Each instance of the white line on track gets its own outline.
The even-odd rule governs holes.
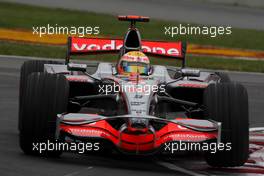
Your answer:
[[[22,60],[52,60],[61,61],[65,61],[65,59],[63,58],[50,58],[40,57],[28,56],[24,56],[8,55],[0,55],[0,58],[6,58]],[[70,61],[76,61],[87,63],[97,63],[100,61],[86,60],[73,59]]]
[[[250,132],[259,131],[264,131],[264,127],[254,127],[249,129]]]
[[[0,58],[12,58],[16,59],[29,60],[54,60],[54,59],[58,60],[58,58],[46,58],[40,57],[26,56],[11,55],[0,55]],[[59,60],[63,60],[65,59],[61,59]]]
[[[15,73],[1,72],[0,71],[0,76],[5,76],[16,77],[20,77],[19,74]]]

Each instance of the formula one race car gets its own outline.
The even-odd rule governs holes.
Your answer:
[[[150,18],[139,16],[119,16],[119,20],[131,22],[124,39],[88,38],[69,37],[67,56],[65,62],[42,60],[34,60],[26,61],[21,67],[19,110],[20,147],[27,154],[39,154],[37,143],[54,142],[54,144],[88,143],[97,145],[94,150],[109,152],[116,151],[127,154],[172,154],[179,149],[179,144],[192,145],[191,151],[196,150],[202,151],[208,164],[212,166],[221,167],[240,166],[247,162],[249,147],[248,112],[248,99],[246,89],[240,84],[232,82],[226,73],[202,71],[185,67],[185,58],[186,44],[182,42],[173,42],[141,40],[140,33],[135,26],[137,22],[147,22]],[[119,53],[119,58],[116,64],[102,62],[95,65],[88,62],[72,63],[70,58],[74,55],[100,54],[101,53]],[[182,68],[157,65],[151,65],[147,56],[158,56],[182,61]],[[43,152],[47,156],[59,156],[64,149],[59,149],[54,149]],[[210,151],[211,144],[216,144],[217,148],[214,152]]]

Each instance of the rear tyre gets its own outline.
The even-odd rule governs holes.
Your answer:
[[[20,136],[19,134],[20,142],[20,146],[24,153],[36,155],[40,154],[39,151],[33,150],[33,143],[47,142],[48,139],[51,142],[55,142],[55,138],[56,124],[57,114],[67,112],[68,97],[69,91],[69,83],[63,75],[50,74],[40,73],[32,73],[27,79],[27,83],[26,85],[25,96],[21,105],[22,113],[19,119],[21,123]],[[42,154],[49,156],[58,156],[62,153],[59,151],[46,151]]]
[[[39,60],[28,60],[30,61],[25,61],[21,67],[20,74],[20,78],[19,103],[19,116],[23,115],[22,114],[21,105],[23,101],[24,96],[25,97],[24,93],[25,87],[27,80],[28,76],[33,73],[36,72],[44,72],[44,64],[62,64],[62,63],[57,61]],[[21,129],[21,123],[19,120],[18,127],[20,131]]]
[[[225,147],[229,142],[232,149],[228,150],[217,150],[216,153],[212,153],[208,152],[205,154],[205,158],[208,164],[215,167],[229,167],[240,166],[244,164],[248,158],[249,146],[249,132],[248,109],[248,97],[246,89],[241,85],[237,83],[222,83],[220,84],[212,84],[208,86],[204,93],[205,117],[222,123],[221,142],[225,144]]]

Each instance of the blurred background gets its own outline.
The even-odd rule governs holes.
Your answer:
[[[264,12],[263,8],[264,1],[258,0],[226,0],[222,1],[218,0],[134,0],[132,1],[126,0],[21,0],[0,0],[0,44],[0,54],[44,57],[57,58],[63,58],[65,54],[66,35],[46,35],[41,37],[32,34],[32,28],[38,26],[56,25],[61,26],[100,26],[100,32],[99,37],[117,37],[122,38],[129,24],[123,22],[119,22],[116,18],[117,15],[138,15],[149,16],[152,20],[147,24],[138,24],[143,39],[176,41],[180,40],[188,42],[188,60],[187,64],[190,67],[229,70],[257,72],[264,72],[264,44],[263,40],[264,36],[264,21],[263,23]],[[219,35],[213,38],[208,35],[179,35],[172,37],[164,34],[166,26],[179,26],[179,24],[193,26],[215,26],[232,27],[232,35]],[[117,57],[109,55],[104,57],[100,56],[87,57],[84,59],[114,61]],[[168,59],[161,62],[157,59],[153,59],[153,64],[164,64],[177,65],[177,63]]]

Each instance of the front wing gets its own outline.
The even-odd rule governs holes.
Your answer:
[[[58,115],[56,137],[61,140],[70,139],[73,141],[77,140],[94,141],[107,141],[119,150],[123,152],[142,153],[151,153],[160,149],[167,143],[174,142],[192,142],[197,143],[215,140],[219,143],[221,139],[221,123],[209,120],[187,119],[177,118],[173,120],[167,120],[151,116],[141,117],[132,117],[128,115],[111,117],[106,117],[95,114],[75,114],[72,113],[68,114],[64,114]],[[159,127],[148,126],[146,132],[129,130],[129,126],[125,123],[118,128],[111,123],[111,121],[125,121],[130,118],[139,118],[148,120],[156,123]]]

